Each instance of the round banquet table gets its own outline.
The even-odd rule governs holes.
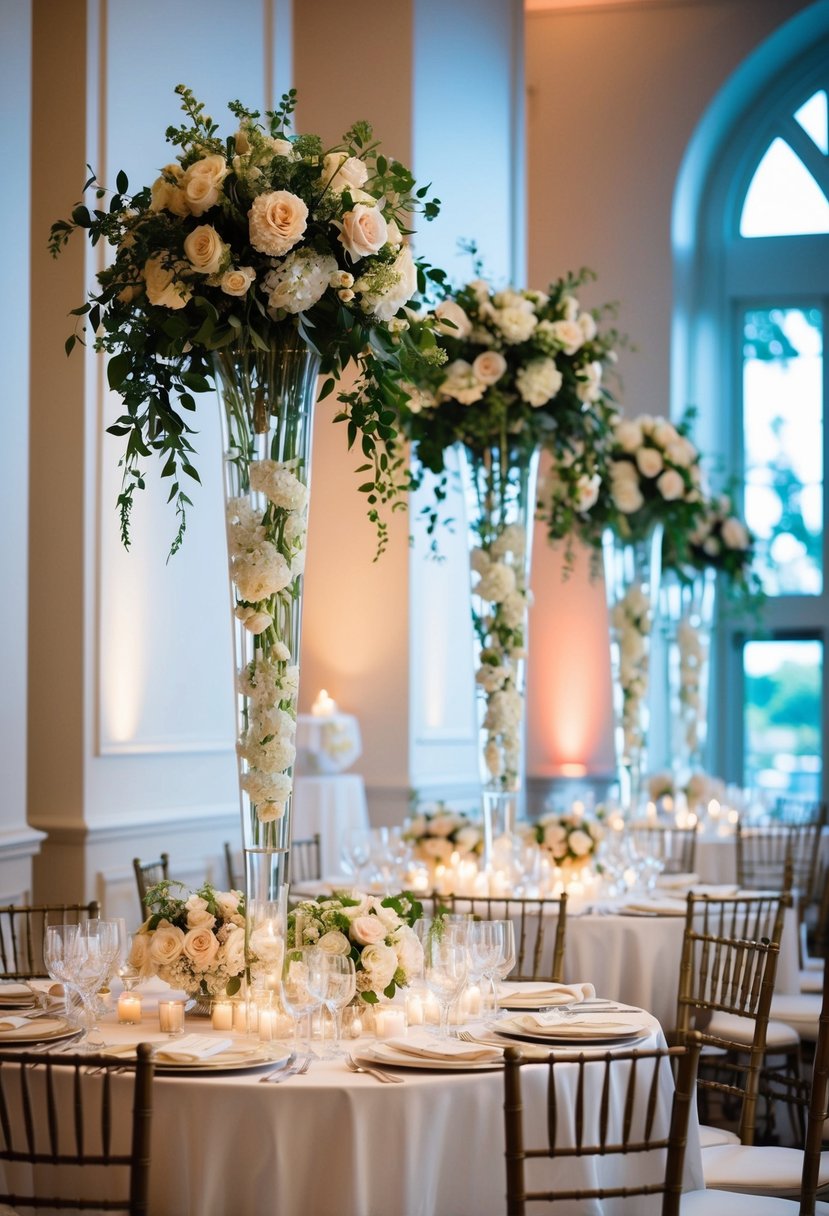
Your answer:
[[[307,1074],[278,1083],[259,1083],[264,1071],[191,1074],[156,1073],[152,1135],[150,1216],[394,1216],[503,1216],[505,1201],[502,1070],[460,1072],[399,1069],[403,1084],[382,1084],[370,1076],[351,1074],[342,1062],[314,1060]],[[635,1155],[549,1162],[540,1166],[563,1186],[596,1184],[623,1186],[634,1178],[661,1176],[662,1156]],[[533,1064],[523,1070],[525,1143],[538,1143],[545,1127],[547,1067]],[[658,1216],[660,1196],[557,1205],[562,1216]],[[154,1016],[146,1015],[142,1026],[119,1026],[106,1019],[101,1027],[109,1044],[161,1040]],[[684,1178],[686,1190],[703,1186],[697,1119],[692,1115]],[[575,1104],[575,1069],[565,1066],[556,1073],[559,1110],[564,1125]],[[129,1118],[127,1077],[113,1078],[124,1100],[116,1109],[116,1133],[127,1134]],[[650,1015],[642,1015],[647,1036],[635,1043],[643,1051],[665,1043],[660,1026]],[[668,1114],[672,1090],[671,1072],[665,1062],[657,1118]],[[214,1034],[203,1019],[188,1019],[186,1030]],[[350,1047],[357,1057],[369,1040],[357,1040]],[[621,1097],[611,1089],[611,1105],[621,1106]]]

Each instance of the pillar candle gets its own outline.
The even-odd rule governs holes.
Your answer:
[[[406,1035],[407,1031],[406,1011],[401,1007],[389,1007],[375,1011],[375,1034],[378,1039],[390,1039]]]
[[[162,1032],[170,1034],[177,1034],[183,1030],[185,1009],[184,1002],[177,1000],[171,1000],[167,1001],[159,1000],[158,1005],[159,1027]]]
[[[213,1029],[218,1030],[227,1031],[233,1029],[233,1004],[229,1001],[214,1001],[211,1010],[211,1018]]]

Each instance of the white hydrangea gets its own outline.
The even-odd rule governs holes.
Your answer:
[[[328,255],[321,255],[312,249],[304,248],[290,252],[263,280],[263,288],[268,298],[269,311],[274,314],[279,310],[294,314],[304,312],[317,304],[327,290],[331,277],[338,269],[336,260]]]
[[[558,393],[563,382],[563,376],[551,358],[533,359],[517,371],[516,384],[521,398],[535,408],[543,406]]]
[[[263,492],[274,505],[288,511],[305,512],[308,500],[308,487],[300,481],[287,463],[270,460],[251,461],[250,468],[250,483],[253,490]]]
[[[517,560],[524,556],[526,545],[526,533],[524,528],[517,524],[507,525],[490,546],[490,551],[493,557],[500,558],[512,553]]]
[[[502,335],[506,343],[512,345],[527,341],[532,335],[538,323],[537,318],[530,303],[529,312],[523,307],[512,305],[502,308],[496,308],[492,318],[495,325]]]
[[[237,588],[241,598],[251,603],[255,603],[271,596],[289,586],[293,578],[290,567],[283,556],[270,541],[265,541],[252,550],[234,556],[231,562],[231,577]]]
[[[502,601],[515,590],[516,582],[515,570],[503,563],[493,562],[481,576],[474,593],[485,600],[497,603]]]

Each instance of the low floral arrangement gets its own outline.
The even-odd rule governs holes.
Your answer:
[[[722,779],[714,777],[702,771],[693,772],[684,783],[679,783],[674,774],[669,771],[652,773],[648,779],[648,791],[651,801],[658,803],[667,798],[675,800],[679,794],[684,796],[690,808],[705,806],[713,800],[724,802],[726,787]]]
[[[180,883],[166,880],[150,888],[144,899],[151,913],[133,937],[129,962],[142,977],[156,975],[172,986],[197,996],[233,995],[238,992],[245,977],[245,895],[239,891],[218,891],[208,882],[190,894]],[[280,938],[256,939],[251,935],[251,980],[261,973],[282,970],[282,944]],[[185,893],[176,896],[171,889],[178,887]]]
[[[355,964],[358,995],[364,1003],[376,1004],[382,996],[393,997],[398,987],[405,986],[421,972],[423,957],[422,946],[412,927],[422,914],[422,906],[409,892],[381,898],[358,893],[337,892],[331,898],[320,901],[304,901],[291,910],[288,919],[288,940],[297,945],[314,946],[335,955],[351,956]]]
[[[572,813],[549,813],[542,816],[529,826],[529,834],[543,850],[548,851],[556,864],[581,863],[594,856],[604,834],[600,823],[595,820],[587,820],[583,816]]]
[[[97,274],[97,288],[75,313],[91,326],[95,349],[109,354],[108,385],[122,397],[126,411],[108,431],[126,440],[120,508],[122,537],[126,545],[135,491],[144,487],[143,463],[152,455],[160,458],[180,522],[172,551],[181,545],[190,500],[185,491],[186,478],[198,480],[188,415],[197,409],[194,397],[218,381],[217,363],[265,360],[276,342],[305,344],[320,355],[324,382],[320,397],[330,394],[346,365],[353,360],[359,373],[354,389],[341,393],[338,420],[346,423],[349,447],[358,440],[365,462],[359,472],[370,515],[386,539],[378,508],[398,495],[408,480],[402,456],[395,452],[396,410],[407,400],[401,384],[421,358],[404,308],[425,282],[426,269],[414,260],[407,238],[411,216],[419,211],[429,220],[439,211],[402,164],[381,154],[368,123],[356,122],[333,147],[326,147],[318,136],[294,134],[290,127],[297,97],[293,89],[265,117],[235,101],[228,103],[237,128],[225,138],[188,87],[178,85],[185,122],[167,129],[166,138],[179,152],[153,183],[131,194],[127,174],[119,171],[111,197],[93,174],[83,188],[94,193],[95,207],[79,202],[69,219],[53,223],[49,248],[56,256],[76,229],[84,229],[93,245],[103,242],[114,249],[114,260]],[[78,331],[67,340],[67,352],[84,336]],[[429,337],[427,357],[442,357]]]
[[[433,809],[423,808],[404,824],[403,839],[411,844],[418,859],[428,862],[447,861],[455,851],[462,856],[471,854],[479,855],[483,848],[483,832],[481,824],[471,821],[465,813],[452,810],[440,802]]]

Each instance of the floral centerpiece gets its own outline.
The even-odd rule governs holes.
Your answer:
[[[674,773],[668,770],[651,774],[648,778],[648,791],[650,799],[656,804],[668,798],[675,802],[678,795],[684,796],[690,809],[704,808],[712,799],[722,803],[725,797],[726,789],[724,781],[701,770],[693,772],[680,782]]]
[[[556,865],[582,865],[593,857],[604,834],[601,824],[595,820],[586,820],[584,816],[573,813],[551,813],[544,814],[530,826],[530,835],[539,846],[550,854]]]
[[[423,807],[404,824],[403,839],[411,844],[416,857],[420,860],[430,863],[447,861],[454,852],[462,856],[480,854],[483,846],[483,832],[481,824],[471,821],[465,813],[453,810],[440,803],[433,808]]]
[[[415,443],[421,466],[446,479],[447,453],[458,444],[462,452],[470,536],[474,627],[478,645],[477,683],[481,692],[482,752],[485,793],[512,805],[522,782],[522,724],[529,588],[530,531],[536,512],[536,474],[540,449],[549,451],[559,472],[555,497],[549,496],[548,525],[555,540],[569,535],[575,519],[589,511],[597,498],[599,481],[594,452],[601,447],[611,411],[603,373],[613,357],[614,332],[600,332],[600,315],[583,308],[575,293],[591,276],[586,270],[553,283],[547,292],[507,288],[499,291],[481,278],[446,293],[432,316],[437,345],[446,355],[446,364],[428,363],[404,418],[405,431]],[[433,532],[440,515],[441,488],[429,524]]]
[[[188,893],[181,883],[166,880],[150,888],[144,900],[151,913],[133,937],[129,963],[143,977],[156,975],[175,988],[179,988],[197,997],[234,995],[241,987],[246,967],[245,894],[239,891],[217,891],[209,882]],[[259,973],[280,971],[282,963],[282,942],[280,938],[254,934],[250,944],[249,968],[252,981]],[[175,895],[172,888],[182,888],[183,894]]]
[[[289,914],[289,940],[297,946],[313,946],[336,955],[349,955],[355,963],[358,996],[365,1003],[376,1004],[382,996],[392,998],[398,987],[406,986],[421,970],[423,957],[421,944],[412,927],[422,914],[422,905],[408,893],[381,898],[358,893],[336,892],[329,900],[300,902]]]
[[[144,486],[146,461],[157,457],[179,519],[171,551],[181,545],[189,506],[188,482],[198,481],[191,423],[197,396],[215,385],[219,392],[224,435],[228,553],[235,613],[239,704],[238,756],[249,892],[261,900],[274,900],[283,885],[291,837],[289,812],[294,758],[302,579],[305,561],[312,422],[318,371],[325,377],[319,399],[331,394],[347,364],[355,365],[354,386],[340,392],[336,420],[345,424],[344,439],[361,450],[360,486],[382,550],[388,538],[382,508],[396,502],[409,477],[397,446],[396,411],[407,400],[404,390],[421,358],[441,358],[428,334],[425,357],[405,308],[425,279],[407,241],[411,216],[419,210],[429,219],[438,211],[404,166],[382,154],[367,122],[357,122],[330,148],[316,135],[293,133],[294,90],[263,116],[235,101],[228,105],[237,127],[226,137],[187,87],[177,86],[185,121],[165,132],[176,154],[152,184],[131,193],[127,175],[119,171],[111,197],[93,176],[85,183],[95,205],[80,204],[52,227],[50,247],[56,255],[76,229],[111,247],[113,260],[99,272],[88,302],[75,311],[92,329],[95,349],[109,355],[108,384],[123,399],[124,411],[108,431],[124,440],[123,485],[118,501],[123,542],[128,545],[135,493]],[[264,875],[249,872],[256,859],[267,862]],[[80,330],[67,340],[67,352],[83,335]]]

